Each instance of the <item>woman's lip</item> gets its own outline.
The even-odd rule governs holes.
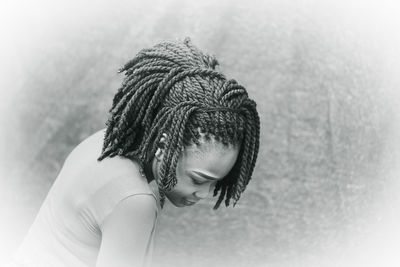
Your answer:
[[[185,205],[192,205],[196,203],[197,202],[193,202],[186,200],[184,200]]]

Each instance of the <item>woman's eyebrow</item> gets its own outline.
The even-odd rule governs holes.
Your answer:
[[[219,178],[212,177],[200,172],[194,171],[192,172],[200,176],[209,180],[219,180]]]

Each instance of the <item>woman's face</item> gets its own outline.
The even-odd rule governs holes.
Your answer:
[[[227,175],[234,165],[238,156],[239,151],[239,147],[235,146],[225,146],[221,143],[212,140],[202,142],[200,146],[193,145],[186,147],[180,156],[177,165],[176,173],[177,179],[177,184],[170,191],[166,192],[166,196],[175,206],[180,207],[189,206],[194,204],[200,200],[206,198],[209,194],[213,192],[217,181],[221,180]],[[155,156],[159,160],[153,165],[154,171],[158,178],[160,170],[162,156],[162,152]]]

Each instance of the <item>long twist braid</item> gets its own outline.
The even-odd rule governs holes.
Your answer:
[[[143,50],[121,68],[118,72],[125,72],[125,79],[113,99],[101,154],[98,160],[118,155],[139,161],[140,164],[147,164],[158,148],[162,136],[166,133],[165,152],[160,169],[160,176],[157,182],[160,192],[160,202],[163,207],[166,192],[177,184],[176,169],[181,153],[187,145],[201,145],[200,137],[204,136],[207,140],[212,138],[225,145],[240,145],[240,150],[235,165],[226,177],[218,182],[214,190],[214,196],[220,195],[213,209],[218,208],[224,199],[227,207],[233,198],[235,206],[251,178],[258,155],[260,124],[255,102],[249,98],[245,88],[232,79],[228,80],[223,74],[215,70],[218,62],[214,57],[203,53],[187,38],[182,42],[164,42]]]

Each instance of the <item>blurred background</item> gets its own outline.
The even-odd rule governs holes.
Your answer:
[[[261,120],[261,144],[258,163],[252,180],[237,206],[212,211],[213,198],[191,208],[178,209],[167,203],[160,220],[154,261],[156,266],[268,266],[275,267],[298,266],[399,266],[400,224],[400,163],[399,69],[400,63],[399,5],[394,1],[331,1],[309,0],[230,1],[226,0],[181,1],[177,0],[119,1],[6,1],[0,2],[0,123],[1,127],[0,144],[0,265],[4,263],[21,242],[69,152],[87,136],[104,127],[112,99],[124,76],[116,71],[140,50],[164,40],[179,39],[189,36],[194,44],[219,60],[221,71],[247,88],[251,97],[257,101]]]

